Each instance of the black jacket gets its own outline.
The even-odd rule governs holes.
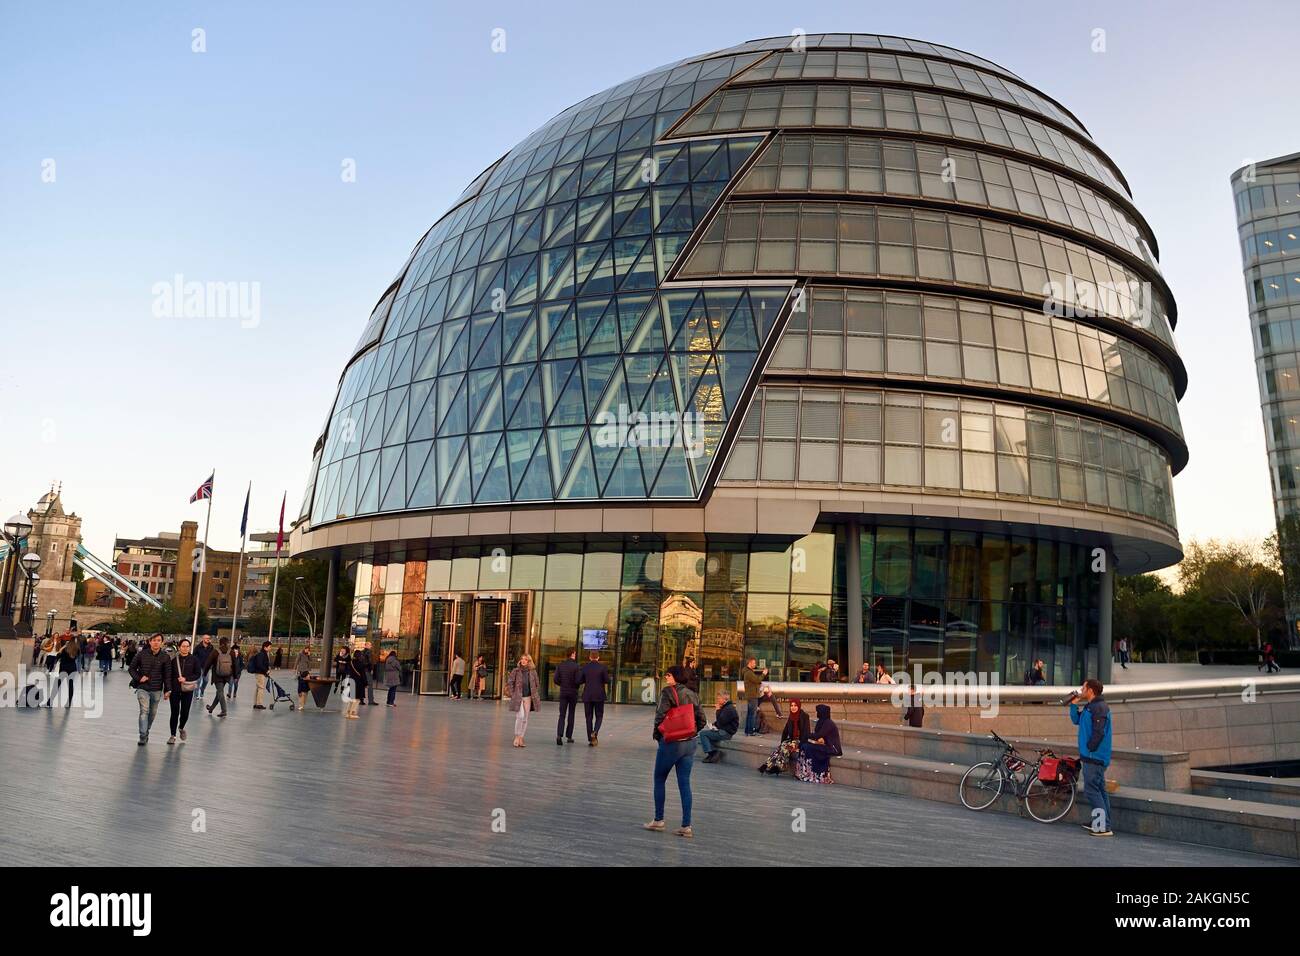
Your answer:
[[[136,689],[143,689],[152,692],[170,691],[170,675],[173,665],[170,657],[165,650],[160,649],[158,653],[153,653],[150,647],[146,645],[137,650],[130,664],[129,671]],[[141,678],[147,676],[149,680],[141,684]]]
[[[183,657],[179,655],[172,660],[167,676],[167,689],[174,693],[182,693],[180,685],[182,680],[191,682],[199,680],[203,669],[196,654],[192,653]]]
[[[728,700],[716,713],[714,723],[718,729],[732,736],[738,731],[740,719],[736,708],[732,702]]]
[[[554,680],[560,692],[561,699],[576,700],[579,692],[581,668],[575,660],[566,658],[555,669],[553,675]]]
[[[606,687],[612,684],[612,678],[606,665],[599,661],[589,661],[581,667],[579,683],[582,687],[582,694],[581,698],[584,703],[606,702],[607,698]]]
[[[270,667],[270,661],[268,653],[264,649],[259,651],[250,658],[246,666],[249,673],[255,674],[268,674]]]
[[[810,722],[807,712],[801,709],[797,715],[798,726],[794,726],[796,715],[791,713],[787,720],[781,736],[781,741],[796,739],[801,743],[808,739],[810,728]]]

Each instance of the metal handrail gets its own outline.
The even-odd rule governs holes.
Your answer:
[[[1300,692],[1300,675],[1246,676],[1236,678],[1214,678],[1106,685],[1104,697],[1111,702],[1135,700],[1178,699],[1286,692]],[[876,702],[888,702],[907,695],[910,684],[805,683],[801,682],[764,682],[775,697],[789,699]],[[943,694],[943,698],[986,696],[1003,703],[1040,703],[1063,704],[1077,687],[1062,685],[1041,685],[1033,686],[965,683],[919,684],[927,696]],[[743,690],[743,682],[737,681],[737,690]]]

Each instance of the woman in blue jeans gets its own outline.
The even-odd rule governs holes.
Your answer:
[[[674,665],[666,674],[655,715],[653,737],[658,743],[654,772],[654,820],[643,825],[646,830],[665,831],[664,815],[666,792],[666,781],[670,771],[675,770],[682,808],[682,826],[674,831],[677,835],[687,838],[694,837],[691,822],[692,800],[690,777],[698,733],[706,724],[698,696],[686,686],[684,668]],[[665,740],[660,728],[669,712],[677,706],[691,707],[693,715],[693,729],[689,736],[675,741]]]

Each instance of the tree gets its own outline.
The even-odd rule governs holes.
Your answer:
[[[1184,594],[1202,595],[1211,602],[1227,606],[1235,610],[1253,638],[1256,648],[1262,647],[1264,631],[1276,623],[1276,614],[1282,591],[1281,573],[1276,563],[1276,547],[1242,541],[1219,542],[1213,539],[1203,544],[1194,540],[1190,543],[1178,568],[1179,581]]]
[[[190,632],[193,622],[193,611],[189,608],[176,606],[170,603],[163,604],[159,609],[143,602],[129,605],[119,621],[117,628],[119,632],[147,634],[157,633],[170,634],[181,634]],[[210,623],[206,609],[200,608],[198,618],[198,633],[209,631]]]
[[[274,631],[286,634],[290,632],[314,636],[323,633],[328,577],[328,561],[312,559],[296,559],[286,563],[280,568],[279,587],[275,605]],[[347,576],[341,574],[338,584],[335,607],[335,637],[346,634],[352,606],[353,584]],[[271,598],[267,591],[247,611],[247,630],[252,633],[263,634],[268,632]]]

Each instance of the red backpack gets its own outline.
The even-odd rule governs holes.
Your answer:
[[[659,727],[663,740],[667,742],[678,742],[690,739],[696,735],[696,725],[694,711],[694,706],[690,703],[681,703],[678,697],[676,686],[674,685],[669,688],[672,692],[674,700],[674,706],[669,709]]]

